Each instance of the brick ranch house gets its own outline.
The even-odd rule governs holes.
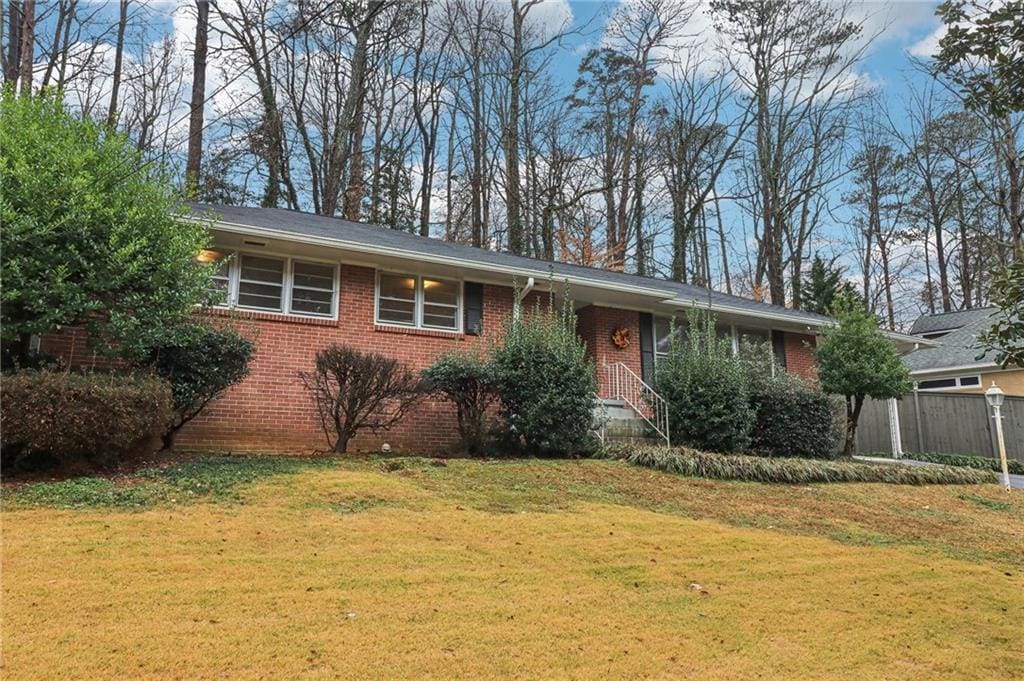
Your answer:
[[[418,371],[446,352],[470,348],[498,335],[513,306],[514,283],[518,283],[527,310],[537,298],[546,300],[551,282],[559,295],[567,281],[578,318],[578,331],[598,369],[601,398],[621,398],[607,368],[649,382],[655,366],[667,349],[670,317],[680,321],[689,309],[710,310],[715,314],[720,336],[731,338],[735,348],[743,340],[770,342],[777,366],[813,380],[816,372],[813,350],[816,334],[832,320],[821,315],[783,308],[680,283],[490,251],[375,226],[287,210],[193,204],[195,218],[213,218],[213,246],[200,256],[223,263],[211,285],[227,294],[227,305],[212,312],[233,318],[244,333],[255,332],[256,352],[247,376],[180,432],[178,446],[230,450],[310,450],[326,446],[310,397],[296,374],[312,367],[317,350],[333,342],[394,356]],[[445,450],[458,441],[453,409],[443,402],[428,398],[392,430],[381,434],[360,433],[350,445],[353,450],[377,449],[384,441],[401,450],[428,452]],[[42,351],[74,358],[72,364],[90,363],[83,337],[72,332],[42,340]],[[894,339],[908,348],[922,339],[894,334]]]

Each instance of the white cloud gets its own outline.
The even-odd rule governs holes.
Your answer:
[[[922,39],[916,42],[907,48],[907,52],[912,56],[920,58],[930,58],[938,52],[939,48],[939,42],[946,32],[946,28],[944,25],[937,28]]]

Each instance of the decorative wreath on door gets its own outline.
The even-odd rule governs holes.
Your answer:
[[[619,349],[627,349],[631,344],[630,331],[627,329],[621,327],[615,329],[612,333],[611,339],[614,345]]]

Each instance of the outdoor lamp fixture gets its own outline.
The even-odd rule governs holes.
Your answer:
[[[218,262],[224,258],[224,254],[216,250],[202,249],[196,256],[196,261],[203,263],[207,263]]]
[[[986,390],[985,395],[986,401],[993,411],[993,416],[996,426],[998,453],[1002,470],[1005,489],[1011,491],[1007,457],[1002,423],[1001,408],[1005,398],[1005,394],[993,381],[992,385]]]

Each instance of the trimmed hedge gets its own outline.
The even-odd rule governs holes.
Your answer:
[[[905,453],[903,458],[916,460],[952,466],[963,467],[985,470],[990,470],[1001,473],[1001,465],[998,459],[972,455],[958,455],[939,453]],[[1008,459],[1008,469],[1010,473],[1024,475],[1024,463],[1018,460]],[[891,458],[891,454],[879,454],[880,457]]]
[[[836,428],[836,406],[834,400],[817,388],[788,373],[780,372],[773,376],[756,371],[751,381],[750,400],[755,415],[750,448],[755,453],[777,457],[833,458],[837,454],[838,436]]]
[[[848,482],[864,482],[914,485],[931,484],[979,484],[996,482],[994,474],[986,471],[953,467],[917,467],[885,464],[873,465],[859,463],[791,458],[768,458],[744,455],[728,455],[707,453],[685,448],[669,448],[650,446],[622,445],[608,448],[602,453],[605,458],[623,459],[630,464],[682,475],[725,480],[796,484]]]
[[[497,400],[495,370],[493,365],[484,357],[472,352],[455,352],[443,356],[421,372],[428,385],[428,390],[455,405],[462,452],[469,455],[478,455],[483,451],[487,437],[488,411]]]
[[[124,457],[138,453],[164,432],[172,416],[171,388],[166,381],[152,376],[115,373],[74,373],[56,370],[25,370],[3,376],[0,409],[0,426],[4,439],[4,464],[17,466],[29,457],[49,458],[58,465],[85,461],[94,465],[108,465]]]

